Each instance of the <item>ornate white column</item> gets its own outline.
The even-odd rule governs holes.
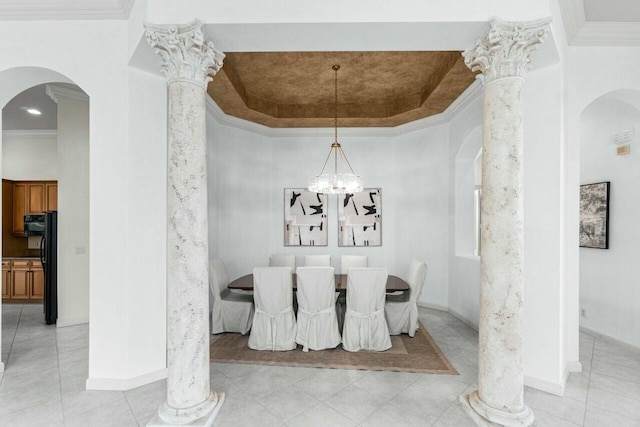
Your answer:
[[[481,213],[482,238],[479,338],[479,390],[460,397],[464,408],[479,426],[529,426],[534,422],[534,414],[523,402],[524,383],[522,334],[523,302],[523,254],[522,97],[523,76],[529,68],[530,54],[546,37],[549,31],[548,21],[520,23],[506,22],[493,18],[489,32],[473,47],[464,52],[465,63],[474,71],[481,71],[479,76],[484,86],[482,175],[483,191]]]
[[[157,416],[147,425],[171,425],[210,426],[224,401],[224,393],[211,392],[209,376],[210,357],[209,352],[209,336],[208,237],[205,102],[207,84],[221,67],[224,55],[214,49],[213,44],[204,40],[201,23],[197,21],[185,26],[146,26],[146,39],[162,60],[162,72],[168,77],[168,182],[167,289],[167,401],[159,408]]]

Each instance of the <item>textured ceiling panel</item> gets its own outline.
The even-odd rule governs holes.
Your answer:
[[[334,72],[331,65],[337,64],[341,67],[338,73],[338,105],[339,126],[377,127],[384,126],[395,126],[442,112],[474,81],[474,74],[464,65],[460,52],[239,52],[227,54],[222,70],[209,85],[208,92],[225,113],[272,127],[333,127],[334,105]]]

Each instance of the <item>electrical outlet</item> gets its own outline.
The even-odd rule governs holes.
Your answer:
[[[76,254],[79,255],[84,254],[85,252],[85,247],[76,247]]]
[[[581,308],[580,313],[581,311],[581,316],[584,318],[586,318],[586,310],[585,308]]]

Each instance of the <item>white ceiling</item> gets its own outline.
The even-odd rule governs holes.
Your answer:
[[[584,0],[584,6],[586,21],[593,22],[640,22],[640,0]]]
[[[46,85],[42,84],[31,88],[19,94],[10,101],[2,110],[2,130],[52,130],[57,129],[57,105],[46,93]],[[43,115],[38,116],[28,113],[25,108],[34,108],[40,110]]]

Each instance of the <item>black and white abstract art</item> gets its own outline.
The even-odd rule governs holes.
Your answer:
[[[381,246],[381,188],[365,188],[362,192],[342,195],[338,196],[339,240],[339,246]]]
[[[604,249],[608,249],[609,244],[608,240],[609,214],[609,192],[610,182],[602,182],[593,184],[581,185],[580,190],[580,247]]]
[[[319,193],[310,192],[305,189],[284,189],[284,246],[326,246],[328,242],[327,219],[327,195]]]

